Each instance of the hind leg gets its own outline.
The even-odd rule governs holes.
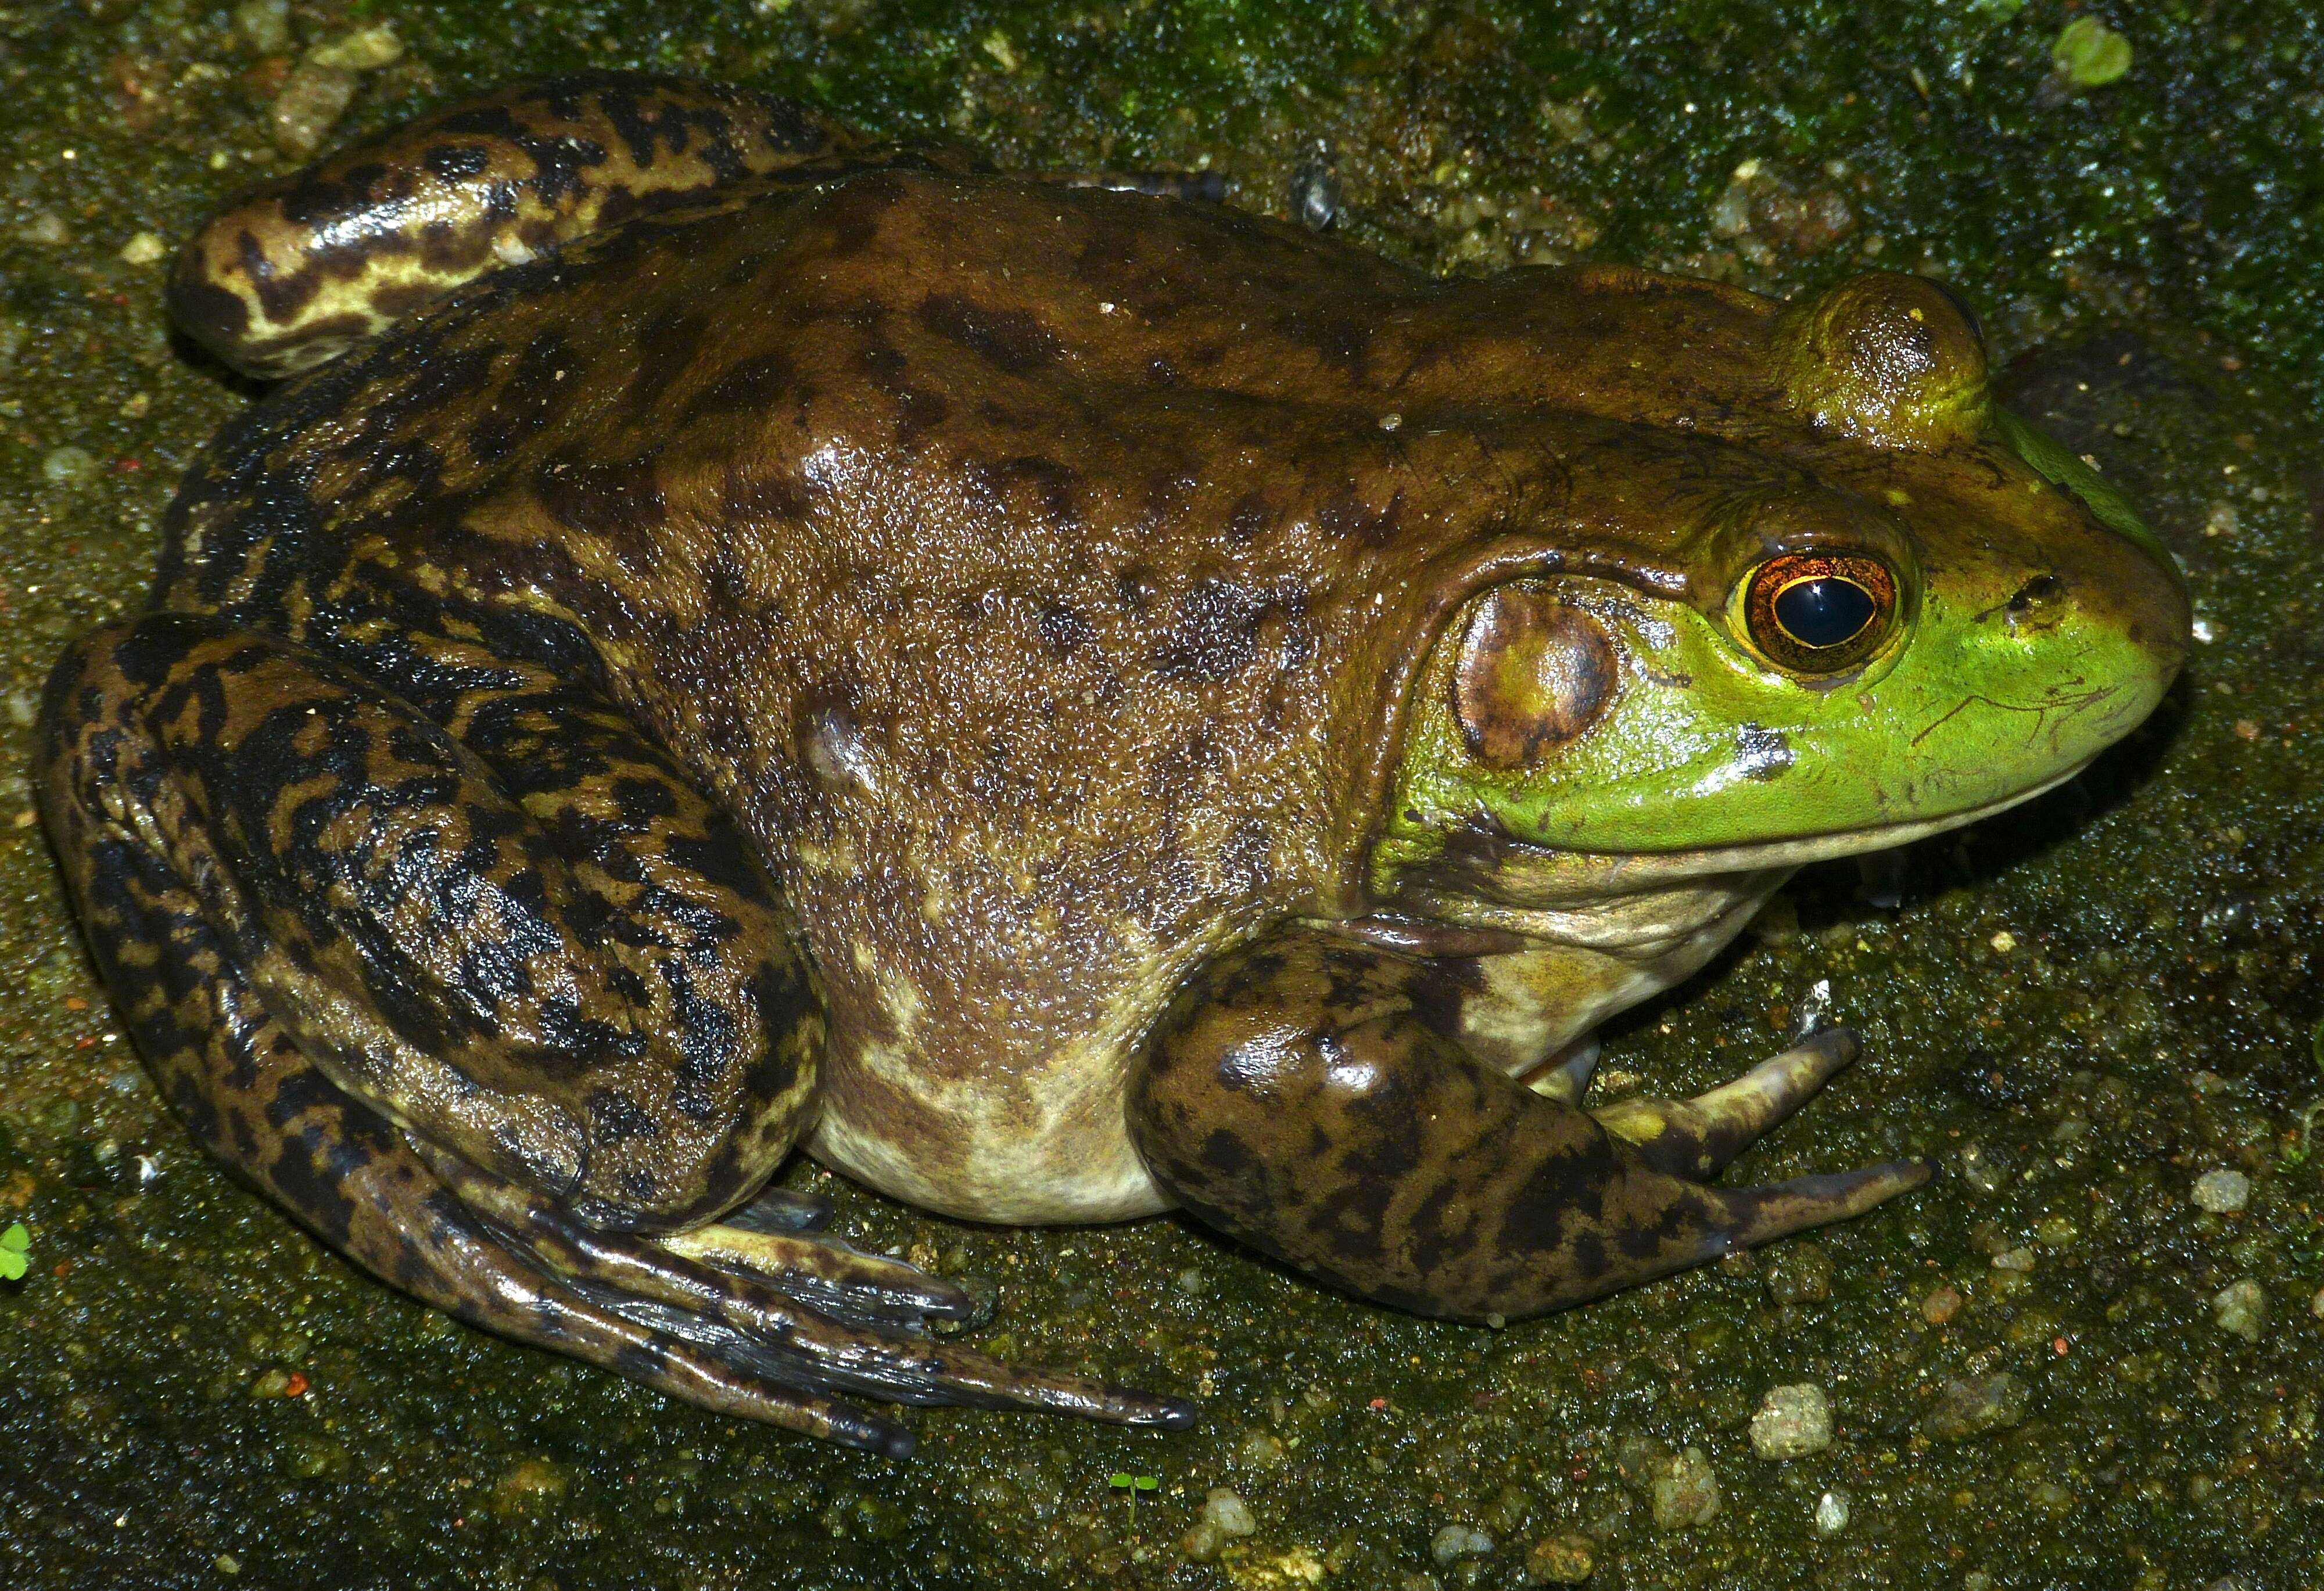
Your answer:
[[[290,643],[184,615],[157,615],[85,640],[60,665],[46,702],[44,806],[94,952],[165,1093],[201,1140],[365,1269],[467,1320],[604,1365],[704,1405],[897,1454],[909,1434],[833,1396],[1050,1408],[1134,1423],[1184,1423],[1185,1406],[1070,1376],[1012,1368],[921,1336],[925,1317],[964,1314],[968,1301],[946,1284],[805,1233],[702,1225],[750,1196],[779,1162],[813,1107],[821,1011],[769,883],[729,825],[606,704],[524,666],[439,656],[427,676],[431,713]]]

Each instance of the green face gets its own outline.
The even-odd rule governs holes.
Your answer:
[[[1967,817],[2067,776],[2148,715],[2184,658],[2190,611],[2169,555],[2088,466],[1987,403],[1976,335],[1941,298],[1880,277],[1876,298],[1832,306],[1854,283],[1779,321],[1774,341],[1792,401],[1810,421],[1788,439],[1702,442],[1687,479],[1736,477],[1738,484],[1676,500],[1669,520],[1632,537],[1653,552],[1611,575],[1553,572],[1482,591],[1452,617],[1419,682],[1380,861],[1425,860],[1446,832],[1486,815],[1513,840],[1595,853],[1667,852],[1858,835],[1872,849],[1897,826]],[[1920,385],[1887,392],[1862,358],[1834,380],[1850,317],[1886,316],[1914,335],[1950,314],[1918,348]],[[1733,461],[1780,450],[1784,467],[1754,480]]]

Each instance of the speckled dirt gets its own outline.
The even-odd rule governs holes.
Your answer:
[[[1649,5],[954,4],[942,0],[503,5],[81,4],[0,9],[0,1223],[27,1227],[30,1274],[0,1286],[0,1581],[29,1587],[1161,1586],[1510,1586],[1595,1559],[1594,1586],[2305,1587],[2323,1581],[2324,1146],[2316,961],[2324,938],[2324,453],[2314,428],[2324,354],[2324,23],[2299,4],[1865,7],[1810,0]],[[1923,845],[1868,887],[1853,868],[1803,877],[1735,954],[1610,1035],[1607,1086],[1693,1089],[1742,1068],[1815,1004],[1866,1031],[1869,1058],[1737,1173],[1756,1178],[1926,1152],[1947,1173],[1903,1209],[1566,1316],[1490,1332],[1412,1320],[1327,1297],[1176,1222],[1040,1234],[954,1227],[853,1192],[802,1167],[862,1239],[999,1285],[996,1350],[1107,1369],[1201,1397],[1202,1425],[1174,1437],[944,1412],[918,1418],[924,1456],[901,1467],[695,1414],[619,1381],[456,1329],[363,1280],[197,1158],[155,1102],[79,955],[23,777],[33,691],[64,638],[142,602],[159,510],[192,447],[250,394],[173,344],[158,311],[161,253],[235,187],[291,164],[303,140],[343,138],[497,78],[587,63],[687,69],[806,93],[877,130],[963,137],[1028,166],[1217,165],[1253,208],[1341,193],[1355,239],[1440,270],[1580,257],[1627,258],[1788,292],[1874,262],[1947,275],[1986,309],[2020,407],[2130,487],[2188,566],[2207,639],[2162,715],[2072,786],[1996,825]],[[1770,1388],[1824,1389],[1837,1430],[1823,1451],[1761,1458],[1750,1419]],[[2080,89],[2051,69],[2051,41],[2077,14],[2120,27],[2133,56],[2118,81]],[[2199,1208],[2196,1180],[2226,1170],[2250,1181],[2241,1210]]]

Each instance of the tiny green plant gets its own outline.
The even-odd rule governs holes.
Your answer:
[[[1140,1492],[1154,1492],[1158,1486],[1158,1477],[1152,1475],[1134,1475],[1125,1472],[1115,1472],[1109,1476],[1109,1484],[1111,1488],[1128,1492],[1131,1519],[1134,1522],[1137,1497]]]
[[[18,1222],[8,1227],[5,1232],[0,1232],[0,1278],[12,1281],[20,1280],[25,1275],[29,1265],[30,1234],[23,1223]]]

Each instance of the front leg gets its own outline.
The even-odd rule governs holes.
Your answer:
[[[1352,1292],[1419,1313],[1474,1320],[1516,1318],[1569,1306],[1813,1226],[1849,1218],[1928,1180],[1926,1163],[1904,1162],[1732,1191],[1697,1182],[1804,1099],[1854,1053],[1844,1035],[1807,1045],[1687,1106],[1629,1103],[1597,1116],[1530,1090],[1458,1048],[1439,998],[1443,964],[1304,926],[1226,956],[1195,979],[1165,1017],[1129,1097],[1130,1129],[1152,1173],[1200,1219],[1298,1269]]]

